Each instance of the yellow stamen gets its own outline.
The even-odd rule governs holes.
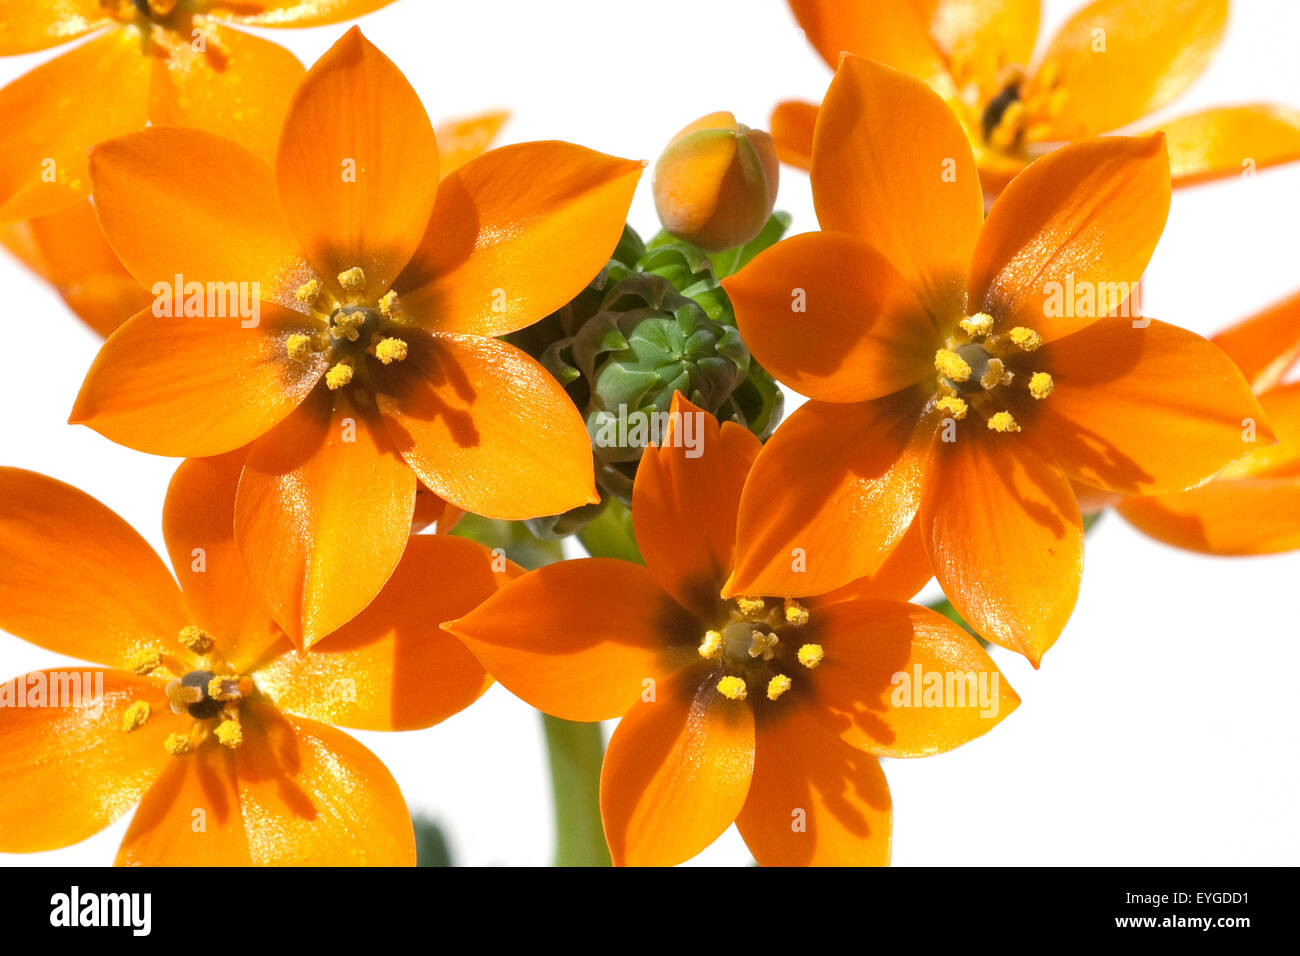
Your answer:
[[[1035,331],[1026,327],[1018,326],[1010,330],[1009,337],[1016,346],[1027,352],[1032,352],[1039,348],[1043,343],[1041,336]]]
[[[701,657],[707,659],[715,659],[720,655],[722,648],[723,641],[722,634],[716,630],[710,630],[706,632],[704,639],[698,647],[698,652]]]
[[[936,402],[936,407],[949,414],[953,418],[957,420],[963,420],[966,416],[968,409],[968,405],[963,399],[949,396],[942,396]]]
[[[807,624],[810,616],[806,608],[805,608],[792,598],[786,598],[784,601],[784,614],[786,622],[796,627],[801,627]]]
[[[776,645],[780,642],[776,634],[767,634],[754,630],[751,634],[751,643],[747,653],[753,658],[761,658],[766,661],[770,660],[774,657]]]
[[[378,301],[378,307],[381,314],[388,318],[392,318],[399,310],[399,304],[397,292],[390,290],[381,297]]]
[[[1003,411],[996,413],[989,418],[987,422],[987,427],[991,430],[1002,433],[1013,433],[1022,430],[1010,412]]]
[[[797,654],[797,658],[800,664],[807,668],[812,669],[817,667],[821,662],[824,656],[824,649],[820,644],[803,644],[798,650]]]
[[[733,676],[725,676],[719,680],[717,687],[718,691],[731,700],[744,700],[746,696],[746,682],[741,678]]]
[[[323,291],[323,285],[319,279],[311,279],[298,288],[295,292],[295,297],[298,302],[305,305],[314,305],[319,298]]]
[[[364,312],[339,312],[333,317],[330,328],[330,335],[335,339],[345,339],[351,342],[356,342],[360,336],[360,328],[368,318]]]
[[[953,382],[966,382],[971,376],[972,370],[969,364],[957,353],[947,349],[940,349],[935,354],[935,368],[943,376]]]
[[[298,333],[294,333],[288,336],[285,341],[286,350],[291,359],[298,361],[305,361],[312,353],[312,340],[310,336]]]
[[[331,390],[337,390],[346,386],[353,380],[354,368],[346,362],[339,362],[329,369],[325,377],[327,387]]]
[[[354,267],[341,273],[337,276],[337,280],[340,286],[345,290],[351,292],[359,292],[365,289],[366,279],[364,271],[359,267]]]
[[[974,336],[986,335],[991,331],[993,324],[993,318],[986,313],[979,312],[961,320],[959,324],[960,328],[969,335]]]
[[[137,675],[147,675],[162,665],[162,656],[158,651],[150,649],[135,652],[126,660],[126,669]]]
[[[1006,369],[1004,364],[999,358],[991,357],[986,364],[986,369],[980,379],[980,384],[985,390],[989,390],[999,385],[1009,385],[1014,377],[1011,372]]]
[[[1048,98],[1045,112],[1048,117],[1053,119],[1059,116],[1064,109],[1069,95],[1067,90],[1062,88],[1054,91]]]
[[[783,674],[778,674],[770,679],[766,691],[768,699],[774,701],[790,689],[792,682],[790,678]]]
[[[191,624],[182,628],[178,636],[178,641],[194,654],[205,654],[212,649],[214,643],[212,637],[201,629]]]
[[[122,720],[122,731],[129,733],[138,729],[145,724],[151,715],[151,705],[147,702],[139,699],[130,704],[123,713]]]
[[[174,756],[179,756],[190,753],[194,748],[193,742],[188,735],[173,733],[168,736],[164,742],[164,746],[168,753]]]
[[[1028,388],[1032,397],[1039,400],[1044,399],[1050,395],[1054,388],[1054,379],[1049,373],[1043,372],[1036,372],[1031,377]]]
[[[735,599],[737,606],[741,613],[747,616],[755,615],[761,613],[765,608],[765,603],[762,598],[746,597],[742,596]]]
[[[375,356],[385,365],[406,360],[408,353],[408,343],[400,338],[391,337],[381,339],[375,347]]]
[[[185,685],[179,680],[172,680],[166,686],[165,690],[172,712],[176,714],[181,714],[185,712],[188,705],[200,702],[205,698],[202,689]]]
[[[216,727],[215,734],[219,742],[227,748],[234,749],[243,743],[242,728],[238,720],[232,719],[225,719]]]
[[[226,701],[240,699],[243,695],[240,678],[230,675],[213,677],[208,684],[207,693],[210,698]]]
[[[1048,59],[1042,64],[1035,78],[1035,85],[1040,89],[1049,90],[1055,88],[1060,80],[1060,69],[1059,62],[1053,59]]]

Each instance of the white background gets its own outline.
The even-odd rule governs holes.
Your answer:
[[[895,864],[1275,864],[1300,862],[1300,830],[1295,813],[1300,772],[1296,677],[1300,672],[1300,628],[1295,611],[1300,556],[1210,560],[1153,543],[1110,514],[1088,539],[1086,570],[1075,616],[1038,673],[1010,652],[994,655],[1024,700],[1021,708],[986,737],[940,758],[885,762],[895,804]],[[478,0],[474,3],[400,0],[361,22],[367,35],[405,71],[435,121],[499,107],[514,111],[501,142],[559,138],[627,157],[653,159],[674,131],[705,112],[728,108],[749,125],[765,126],[771,107],[782,98],[820,99],[831,73],[806,43],[782,0],[659,0],[644,4],[573,0]],[[98,344],[53,294],[11,260],[0,256],[4,358],[0,378],[0,462],[45,472],[83,488],[120,513],[161,550],[160,507],[175,461],[139,455],[64,422]],[[545,864],[551,853],[549,794],[538,717],[504,690],[495,687],[480,703],[432,730],[405,734],[358,734],[390,767],[413,808],[444,823],[460,864]],[[1300,171],[1299,167],[1176,193],[1166,232],[1148,271],[1144,302],[1149,314],[1208,334],[1300,287]],[[1211,68],[1170,113],[1212,104],[1274,99],[1300,108],[1300,5],[1291,0],[1238,0],[1227,38]],[[125,819],[89,841],[53,853],[0,857],[5,864],[108,864],[127,826]],[[784,169],[779,207],[794,213],[794,232],[816,229],[807,177]],[[343,32],[344,25],[301,31],[264,31],[310,64]],[[0,680],[60,659],[0,633]],[[716,864],[749,862],[734,828],[694,862]],[[647,176],[633,208],[633,223],[646,235],[656,229]],[[0,82],[6,82],[50,56],[47,52],[0,62]],[[1078,3],[1047,0],[1044,26],[1059,23]]]

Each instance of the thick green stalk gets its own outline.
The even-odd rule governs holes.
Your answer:
[[[609,866],[611,862],[603,832],[599,804],[599,780],[604,751],[601,724],[568,721],[542,714],[550,765],[556,826],[556,848],[554,866]]]

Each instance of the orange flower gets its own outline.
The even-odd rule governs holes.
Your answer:
[[[876,571],[915,523],[949,600],[981,634],[1038,662],[1072,611],[1082,570],[1082,527],[1070,478],[1103,490],[1149,494],[1192,487],[1272,436],[1246,381],[1222,351],[1195,334],[1138,315],[1132,297],[1165,223],[1170,195],[1163,136],[1097,139],[1055,151],[1027,168],[996,201],[986,223],[975,161],[959,123],[940,98],[919,81],[869,60],[844,58],[818,118],[811,183],[822,232],[785,239],[725,281],[746,345],[775,378],[813,399],[794,413],[764,447],[740,505],[740,529],[755,545],[739,563],[729,593],[780,593],[798,585],[815,594]],[[807,573],[791,576],[788,554],[797,547],[807,554]],[[909,135],[881,140],[876,131],[896,128]],[[1259,422],[1257,435],[1243,435],[1244,418]]]
[[[71,309],[100,335],[106,337],[130,317],[149,306],[155,298],[122,265],[103,236],[89,201],[80,201],[56,212],[27,221],[0,227],[0,242],[41,278],[53,285]],[[439,152],[439,170],[442,177],[487,149],[507,117],[507,113],[495,111],[440,125],[435,129]]]
[[[560,142],[526,143],[486,152],[439,181],[437,140],[418,98],[400,72],[354,28],[312,68],[290,107],[274,171],[234,143],[194,130],[151,128],[99,146],[92,157],[96,209],[108,240],[132,274],[176,308],[140,312],[109,337],[88,375],[71,416],[123,445],[160,455],[213,456],[253,443],[239,488],[235,533],[251,573],[290,639],[308,646],[364,609],[387,579],[405,547],[418,481],[458,509],[509,520],[554,514],[597,500],[589,441],[583,420],[564,390],[536,361],[495,337],[521,328],[565,304],[600,270],[618,240],[642,165]],[[188,316],[171,290],[182,282],[201,291]],[[239,314],[226,293],[239,287]]]
[[[463,613],[518,571],[495,572],[492,553],[468,540],[438,536],[414,536],[394,577],[369,609],[306,656],[293,649],[252,591],[231,535],[239,455],[183,462],[171,483],[164,512],[164,535],[181,588],[142,538],[99,502],[65,484],[30,472],[0,467],[0,627],[51,650],[109,667],[29,673],[3,687],[15,705],[0,707],[0,768],[7,783],[0,801],[0,851],[42,851],[79,841],[97,832],[142,800],[119,852],[118,863],[159,865],[414,864],[414,839],[407,809],[394,779],[370,752],[329,723],[374,731],[427,727],[473,703],[492,682],[471,654],[435,623]],[[79,675],[80,699],[68,699],[71,673]],[[35,707],[37,686],[47,693]]]
[[[830,594],[804,599],[799,588],[723,601],[718,595],[734,564],[753,543],[736,524],[740,491],[761,444],[749,431],[733,423],[719,423],[676,394],[662,447],[646,450],[633,489],[634,534],[647,565],[600,558],[559,562],[522,576],[446,629],[460,636],[503,685],[546,713],[588,722],[624,715],[609,745],[601,776],[601,810],[611,854],[616,865],[672,865],[695,856],[734,822],[762,865],[884,864],[890,859],[890,794],[876,756],[920,756],[947,750],[986,732],[1020,702],[989,657],[965,631],[928,609],[904,603],[929,575],[916,537],[881,574]],[[921,683],[933,688],[935,681],[963,682],[959,700],[935,697],[919,707]]]
[[[908,73],[928,83],[957,113],[975,154],[984,188],[995,195],[1029,162],[1058,144],[1097,136],[1139,121],[1177,96],[1203,71],[1224,33],[1229,0],[1182,0],[1150,4],[1141,0],[1094,0],[1070,18],[1035,59],[1040,0],[789,0],[810,42],[834,69],[845,50]],[[1210,108],[1159,124],[1167,138],[1174,187],[1300,159],[1300,113],[1270,104]],[[784,101],[772,115],[772,130],[782,160],[809,169],[816,106]]]
[[[154,124],[201,128],[238,141],[261,156],[273,154],[285,108],[302,77],[304,68],[292,54],[275,44],[228,26],[230,22],[266,27],[303,27],[337,22],[383,7],[392,0],[62,0],[58,3],[0,0],[0,56],[39,51],[91,33],[91,39],[28,73],[0,91],[0,113],[6,120],[0,131],[0,223],[28,219],[53,212],[90,194],[86,152],[97,143]]]
[[[1195,489],[1162,495],[1121,498],[1116,509],[1141,531],[1172,545],[1209,554],[1240,555],[1283,552],[1300,549],[1300,382],[1281,382],[1300,357],[1300,292],[1218,334],[1214,339],[1245,373],[1279,439],[1276,445],[1260,448]]]

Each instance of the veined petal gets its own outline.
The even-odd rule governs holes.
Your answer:
[[[926,483],[920,518],[937,579],[954,607],[983,637],[1026,656],[1036,668],[1044,652],[1053,645],[1073,610],[1082,573],[1083,533],[1079,510],[1069,484],[1055,464],[1039,455],[1022,434],[991,432],[972,419],[954,443],[938,442]]]
[[[67,42],[111,22],[100,0],[47,0],[41,3],[33,3],[28,0],[0,0],[0,57],[37,51]]]
[[[523,570],[503,562],[498,572],[496,556],[485,547],[467,539],[440,535],[413,535],[400,563],[379,596],[360,614],[304,655],[290,650],[257,671],[253,678],[258,688],[282,711],[310,717],[330,724],[368,730],[407,730],[430,726],[471,705],[493,682],[476,657],[456,638],[438,625],[468,613]]]
[[[860,402],[890,394],[934,375],[934,354],[944,339],[907,281],[873,246],[847,233],[815,232],[791,237],[762,252],[740,272],[722,281],[736,311],[737,322],[747,347],[772,375],[801,394],[825,402]]]
[[[326,25],[361,16],[389,5],[394,0],[251,0],[210,0],[208,11],[222,19],[264,27],[302,27]]]
[[[83,660],[122,667],[138,652],[158,649],[161,643],[174,641],[181,628],[189,623],[180,591],[158,555],[126,522],[89,495],[44,475],[12,468],[0,468],[0,627],[42,647]]]
[[[811,166],[813,137],[818,111],[816,104],[800,101],[782,101],[774,108],[769,121],[771,135],[781,161],[800,169],[808,170]]]
[[[802,709],[792,707],[770,712],[758,722],[753,779],[737,825],[759,866],[884,866],[890,860],[892,811],[888,784],[876,758],[844,744]]]
[[[860,578],[818,596],[819,605],[866,598],[884,598],[900,601],[907,601],[916,595],[933,576],[933,572],[921,529],[919,518],[914,521],[874,575]]]
[[[970,308],[988,313],[1007,326],[1026,325],[1049,341],[1076,330],[1124,306],[1139,282],[1164,227],[1170,203],[1167,154],[1160,133],[1144,138],[1110,137],[1064,147],[1034,162],[1012,181],[995,202],[970,262]]]
[[[858,578],[878,573],[907,532],[920,505],[921,479],[928,454],[928,442],[917,435],[921,398],[909,391],[853,406],[808,401],[784,422],[757,457],[742,495],[738,520],[737,567],[726,594],[808,596],[832,590]]]
[[[419,250],[396,283],[405,311],[427,327],[438,331],[498,335],[526,327],[566,304],[602,269],[619,241],[643,163],[621,159],[564,142],[530,142],[494,149],[460,167],[443,180]]]
[[[306,71],[294,55],[275,43],[226,27],[208,17],[195,17],[192,28],[203,37],[203,50],[196,50],[190,35],[173,36],[162,30],[155,34],[149,117],[153,125],[198,128],[235,141],[264,160],[273,161],[288,106]]]
[[[730,421],[720,426],[716,418],[674,393],[669,426],[659,447],[647,448],[638,467],[634,488],[632,514],[637,545],[656,581],[683,606],[708,621],[720,611],[720,590],[734,565],[737,511],[744,481],[762,444],[750,431]]]
[[[1212,108],[1169,120],[1159,125],[1166,137],[1174,187],[1180,187],[1238,175],[1300,159],[1300,112],[1268,103]]]
[[[1242,372],[1256,392],[1269,389],[1278,383],[1300,358],[1300,293],[1296,293],[1256,314],[1215,335],[1211,341],[1225,351]]]
[[[943,59],[927,32],[925,20],[913,0],[790,0],[790,6],[809,41],[832,69],[839,67],[841,54],[845,51],[910,74],[939,88],[952,86]]]
[[[26,73],[0,91],[0,115],[5,119],[0,131],[0,222],[24,220],[53,212],[91,194],[87,152],[95,144],[143,127],[148,122],[149,58],[141,53],[141,37],[134,29],[110,29]]]
[[[324,374],[329,360],[324,352],[299,360],[290,360],[285,342],[290,335],[305,331],[302,315],[262,302],[257,319],[157,316],[148,308],[125,323],[105,342],[88,372],[70,416],[70,423],[86,424],[114,442],[148,453],[174,457],[223,455],[260,437],[292,412]]]
[[[249,702],[240,707],[245,741],[236,751],[239,797],[244,816],[250,854],[256,866],[414,866],[415,844],[409,812],[396,783],[382,763],[366,748],[343,732],[315,721],[282,715],[266,705]]]
[[[1104,319],[1074,334],[1043,347],[1034,357],[1053,370],[1054,387],[1049,397],[1015,414],[1067,473],[1096,488],[1132,493],[1155,494],[1185,489],[1203,482],[1230,462],[1274,441],[1265,416],[1242,374],[1219,348],[1194,333],[1152,319],[1137,328],[1131,319]]]
[[[380,383],[379,406],[395,446],[426,486],[438,496],[464,510],[485,516],[513,520],[556,514],[597,501],[590,441],[580,414],[560,385],[533,359],[507,343],[480,335],[410,336],[408,359],[377,372]]]
[[[806,675],[809,696],[806,703],[828,732],[839,736],[849,745],[877,756],[902,757],[925,756],[949,750],[986,733],[1019,705],[1019,698],[979,643],[960,627],[932,610],[893,600],[865,599],[832,603],[810,602],[810,620],[800,638],[823,645],[826,654],[817,668]],[[799,690],[791,689],[791,703],[800,705]]]
[[[568,720],[593,721],[618,717],[645,692],[685,664],[699,661],[697,647],[704,629],[660,588],[649,571],[640,565],[614,559],[596,558],[564,561],[537,569],[502,589],[460,619],[446,623],[445,628],[465,642],[494,677],[508,689],[538,709]]]
[[[191,719],[172,716],[160,681],[112,671],[62,669],[36,672],[11,681],[6,688],[30,701],[38,683],[44,690],[44,706],[0,706],[0,772],[7,784],[0,793],[0,852],[35,852],[70,845],[93,835],[126,813],[164,770],[170,757],[163,745],[169,733],[184,732]],[[139,701],[149,704],[151,717],[131,733],[122,729],[126,709]],[[50,706],[51,694],[70,695],[74,701],[80,686],[82,706]],[[102,681],[102,698],[97,701],[92,695]]]
[[[717,691],[713,675],[698,683],[698,670],[693,680],[682,674],[677,681],[661,683],[655,701],[637,701],[615,730],[608,747],[601,773],[600,802],[606,837],[615,866],[671,866],[685,861],[702,851],[729,827],[744,806],[754,764],[755,739],[754,718],[749,703],[729,699]]]
[[[1065,93],[1060,111],[1051,121],[1045,140],[1072,140],[1098,135],[1133,122],[1174,98],[1203,71],[1225,31],[1229,5],[1227,0],[1170,0],[1156,5],[1136,0],[1094,0],[1068,20],[1053,37],[1040,61],[1038,75],[1049,69],[1059,77],[1059,89]]]
[[[822,229],[852,233],[872,245],[898,270],[936,320],[952,323],[965,313],[965,275],[983,219],[983,194],[970,145],[960,122],[940,96],[912,77],[851,55],[843,60],[823,102],[815,131],[811,179],[816,212]],[[882,131],[907,129],[907,136],[891,136]]]
[[[321,386],[290,417],[251,447],[240,482],[234,515],[235,537],[249,575],[290,639],[305,650],[355,617],[382,591],[406,549],[414,510],[416,477],[396,452],[376,413],[346,388],[335,393]]]
[[[456,169],[487,151],[510,116],[508,111],[493,111],[456,120],[439,123],[435,128],[439,154],[439,174],[444,178]]]
[[[354,26],[309,70],[290,107],[279,146],[276,173],[285,211],[309,262],[325,282],[339,291],[337,275],[359,266],[365,273],[366,287],[361,294],[372,301],[388,290],[420,244],[438,193],[438,149],[434,131],[417,94],[397,67]]]

